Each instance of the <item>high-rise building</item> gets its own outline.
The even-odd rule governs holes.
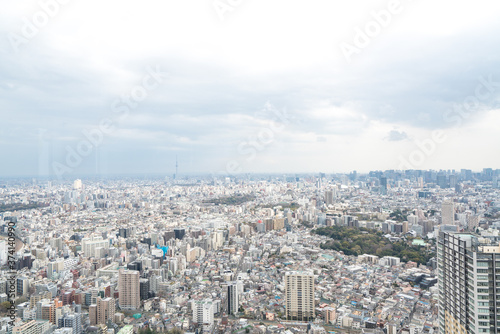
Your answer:
[[[64,259],[59,259],[57,260],[48,262],[47,267],[47,273],[46,271],[47,277],[49,279],[53,278],[55,274],[59,273],[59,272],[64,270]]]
[[[129,238],[131,235],[131,229],[127,228],[119,228],[119,236],[123,238]]]
[[[440,188],[445,189],[443,188],[448,188],[447,175],[443,173],[439,173],[437,176],[437,184]]]
[[[294,271],[285,273],[285,287],[286,309],[286,320],[309,321],[313,320],[315,316],[314,299],[314,289],[315,291],[314,277],[313,273],[309,271]]]
[[[423,188],[424,186],[424,181],[422,177],[418,177],[417,181],[417,185],[419,188]]]
[[[454,174],[449,176],[449,187],[451,188],[455,188],[457,185],[457,176]]]
[[[380,177],[380,193],[384,195],[388,194],[387,193],[388,186],[387,185],[387,177],[382,177],[384,176]]]
[[[441,213],[442,217],[442,224],[447,225],[454,225],[455,221],[454,217],[455,213],[454,203],[451,201],[444,201],[442,204],[442,209]]]
[[[119,307],[122,309],[135,309],[139,308],[140,304],[140,272],[132,270],[127,270],[119,269],[119,279],[118,283],[119,293]]]
[[[25,277],[18,277],[17,280],[16,284],[17,292],[17,296],[24,296],[28,295],[29,291],[29,278]]]
[[[192,310],[193,308],[193,322],[199,326],[203,326],[207,330],[213,326],[214,320],[215,305],[211,299],[207,299],[203,300],[193,301]]]
[[[78,190],[82,189],[82,183],[81,179],[76,179],[73,184],[73,189]]]
[[[402,224],[402,233],[408,233],[409,229],[409,223],[408,221],[404,221]]]
[[[103,299],[97,296],[96,304],[90,305],[89,308],[89,317],[91,325],[106,324],[108,320],[114,321],[115,311],[115,299],[110,297]]]
[[[148,298],[148,294],[150,290],[150,286],[149,281],[148,279],[140,279],[140,299],[143,300],[147,300]]]
[[[500,245],[494,245],[484,242],[488,239],[481,238],[473,234],[440,232],[439,236],[437,257],[438,261],[439,307],[439,321],[440,333],[474,334],[479,333],[500,333],[500,306],[497,301],[497,292],[500,287],[500,276],[495,275],[500,269]]]
[[[238,287],[236,282],[232,282],[227,285],[227,308],[228,314],[235,314],[238,312],[239,304],[239,300]]]
[[[175,228],[174,230],[174,234],[176,239],[183,239],[183,238],[185,234],[185,229],[183,228]]]
[[[78,334],[82,333],[82,331],[81,314],[77,313],[73,313],[75,314],[64,314],[63,317],[58,319],[58,328],[72,328],[72,333],[74,334]]]
[[[332,190],[327,190],[329,191],[325,191],[325,201],[326,205],[333,205],[333,197],[334,195]]]

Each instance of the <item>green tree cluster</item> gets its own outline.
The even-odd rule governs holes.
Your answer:
[[[319,245],[323,249],[331,249],[342,252],[347,255],[354,255],[356,256],[364,254],[375,255],[380,257],[389,256],[399,257],[404,262],[413,261],[421,264],[425,264],[434,256],[433,252],[429,251],[423,247],[410,245],[405,241],[392,242],[388,239],[384,237],[381,231],[362,228],[343,227],[337,226],[321,227],[311,231],[316,234],[330,237],[332,240],[326,242]]]

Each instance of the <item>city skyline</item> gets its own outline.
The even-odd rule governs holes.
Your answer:
[[[500,253],[500,169],[484,168],[479,174],[467,169],[456,171],[374,171],[370,173],[295,175],[193,178],[87,178],[58,181],[0,181],[0,332],[55,334],[104,333],[151,333],[258,334],[263,332],[321,334],[358,331],[376,334],[443,332],[458,333],[497,332],[495,291]]]

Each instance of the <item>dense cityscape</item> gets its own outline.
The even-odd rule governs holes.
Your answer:
[[[500,284],[495,273],[500,272],[500,170],[486,168],[481,171],[461,170],[434,170],[376,171],[365,174],[321,174],[208,176],[84,178],[65,181],[58,180],[5,178],[0,181],[0,233],[0,333],[228,333],[282,334],[363,333],[496,333],[500,314],[496,297]]]
[[[127,0],[0,0],[0,334],[500,334],[500,157],[495,148],[500,141],[500,1],[404,0],[207,0],[203,1]]]

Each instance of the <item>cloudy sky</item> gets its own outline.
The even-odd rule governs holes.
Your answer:
[[[0,176],[41,175],[72,177],[88,174],[133,173],[174,173],[176,156],[180,173],[295,172],[340,172],[411,168],[420,169],[500,168],[500,157],[496,148],[500,142],[500,39],[499,2],[414,1],[254,0],[148,0],[142,1],[116,0],[101,1],[89,0],[0,0]]]

